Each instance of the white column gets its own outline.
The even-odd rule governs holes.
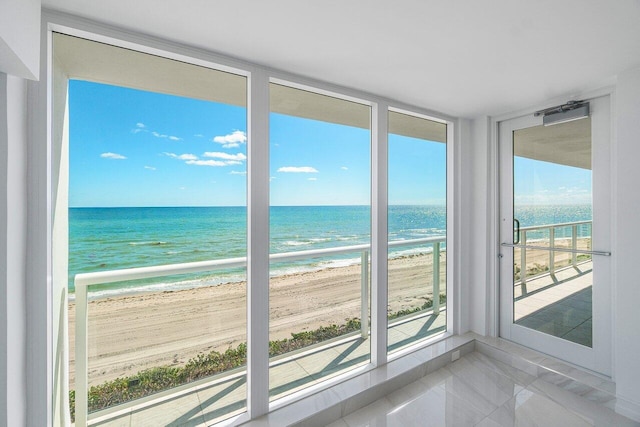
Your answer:
[[[18,426],[27,425],[27,338],[26,262],[27,211],[26,162],[27,125],[26,114],[26,82],[20,78],[0,73],[0,426]]]

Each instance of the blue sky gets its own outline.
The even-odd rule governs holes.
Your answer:
[[[70,207],[125,206],[239,206],[246,204],[246,108],[81,81],[70,81]],[[368,130],[271,113],[270,132],[270,197],[272,205],[361,205],[370,203],[370,134]],[[446,191],[445,178],[445,144],[391,135],[389,142],[389,204],[444,204]]]
[[[514,200],[516,205],[568,205],[591,204],[592,200],[592,172],[589,170],[519,157],[514,157]]]

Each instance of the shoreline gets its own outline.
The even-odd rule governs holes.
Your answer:
[[[106,285],[107,289],[102,289],[90,292],[95,296],[88,295],[89,301],[127,296],[132,296],[154,292],[175,291],[213,286],[223,286],[246,282],[245,274],[235,274],[227,275],[220,282],[216,281],[220,274],[198,279],[190,279],[166,283],[160,282],[141,283],[135,286],[122,287],[115,284]],[[307,264],[291,269],[290,267],[278,268],[270,275],[270,279],[308,273],[316,273],[322,270],[360,265],[361,258],[357,257],[343,259],[325,260],[311,264]],[[419,248],[417,252],[412,252],[416,249],[396,249],[397,256],[392,256],[394,252],[390,252],[390,261],[401,259],[418,255],[427,255],[432,253],[432,248]],[[75,302],[75,291],[70,290],[68,296],[68,303]],[[230,279],[235,275],[244,277],[237,280]],[[446,246],[441,249],[441,254],[446,253]],[[206,273],[194,273],[202,275]]]

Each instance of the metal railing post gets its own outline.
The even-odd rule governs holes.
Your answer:
[[[555,270],[555,251],[551,250],[549,252],[549,270],[550,274],[554,274]],[[550,241],[549,243],[550,247],[554,247],[555,245],[555,229],[552,225],[549,229],[549,237]]]
[[[572,228],[572,248],[573,250],[577,250],[577,225],[573,225]],[[572,255],[572,264],[575,268],[577,264],[577,253],[574,252]]]
[[[75,304],[75,373],[75,426],[80,427],[86,427],[88,419],[88,341],[87,324],[88,318],[87,313],[88,309],[87,300],[87,286],[75,284],[75,293],[76,297]]]
[[[366,250],[361,253],[361,335],[363,339],[367,339],[369,326],[368,317],[368,306],[369,294],[368,290],[369,286],[369,252]]]
[[[440,243],[436,241],[433,245],[433,314],[440,314],[440,299],[439,295],[440,291]]]
[[[520,274],[522,295],[527,295],[526,280],[527,272],[526,249],[525,247],[520,248],[521,254],[520,260],[521,264],[521,269]],[[521,244],[526,246],[527,242],[526,235],[526,230],[521,230]]]

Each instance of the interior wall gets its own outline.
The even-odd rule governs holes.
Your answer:
[[[490,282],[488,276],[488,263],[493,261],[487,256],[491,253],[489,235],[489,213],[491,206],[490,187],[491,183],[489,179],[490,165],[490,119],[486,117],[479,117],[470,121],[469,136],[462,141],[461,158],[461,192],[462,242],[463,250],[461,262],[461,277],[462,285],[466,290],[465,295],[468,301],[467,329],[482,335],[490,334],[489,314],[491,309],[490,298]]]
[[[640,68],[624,72],[618,75],[614,111],[617,121],[615,126],[617,137],[612,168],[614,181],[618,191],[617,203],[614,209],[615,238],[613,251],[614,269],[614,355],[614,372],[617,388],[617,394],[628,402],[620,402],[621,406],[632,405],[628,409],[635,412],[636,417],[640,417],[640,366],[637,361],[640,350],[640,312],[637,307],[640,301],[640,283],[637,264],[638,245],[640,241],[640,227],[638,227],[638,212],[640,212],[640,194],[637,190],[637,184],[640,179],[638,164],[640,157],[640,83]]]
[[[474,143],[472,121],[467,119],[460,119],[457,129],[459,134],[455,141],[457,145],[454,151],[454,167],[458,169],[454,171],[454,182],[447,185],[455,184],[455,192],[454,209],[457,210],[455,217],[458,223],[453,225],[458,232],[456,236],[455,257],[458,262],[454,275],[454,286],[459,293],[456,304],[452,307],[457,321],[456,333],[464,333],[470,330],[472,308],[470,304],[471,288],[471,273],[470,269],[471,255],[468,236],[471,231],[471,220],[470,209],[460,209],[468,204],[473,190],[469,184],[473,182],[473,172],[470,167],[472,160],[470,150]]]
[[[39,66],[40,54],[39,49],[40,33],[41,0],[0,0],[0,72],[30,79],[36,79],[39,74]]]
[[[27,111],[26,82],[21,78],[0,73],[0,302],[0,426],[17,426],[26,425],[26,359],[27,345],[26,322],[26,224],[27,198],[26,183]]]

